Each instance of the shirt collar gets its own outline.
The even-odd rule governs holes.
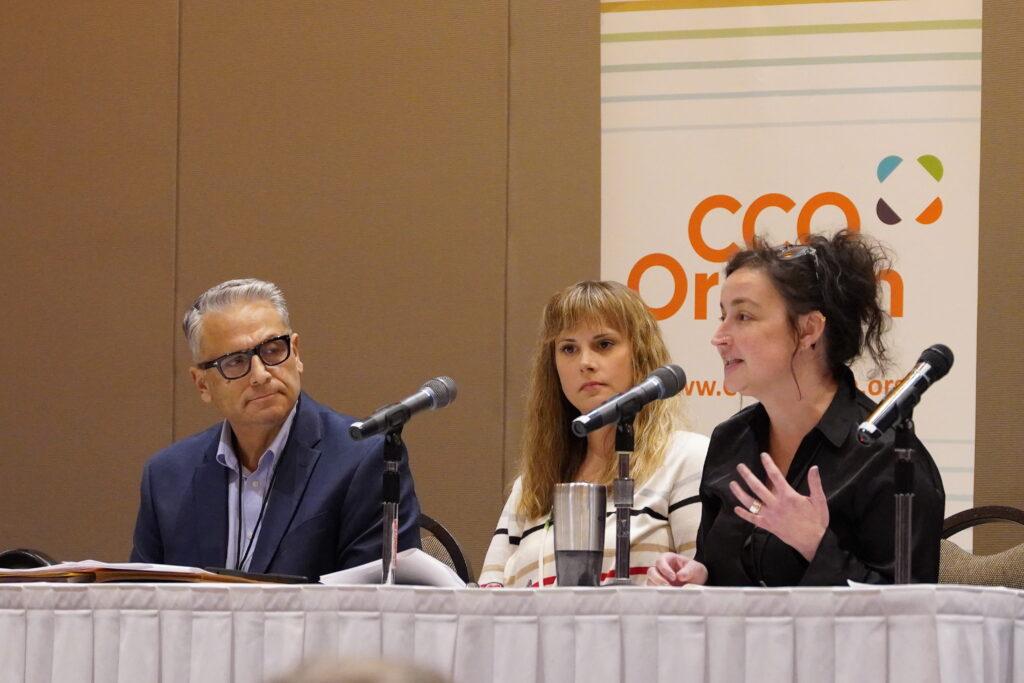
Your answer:
[[[857,391],[852,371],[848,367],[843,366],[837,379],[837,391],[828,407],[814,428],[819,432],[836,448],[841,447],[849,434],[851,424],[859,421],[861,414],[857,404]],[[762,448],[767,448],[769,421],[768,415],[762,404],[758,403],[747,421]]]
[[[843,366],[837,379],[838,388],[835,395],[816,427],[832,445],[838,448],[844,443],[850,432],[851,423],[856,423],[859,419],[860,413],[856,399],[856,387],[852,371],[848,367]]]
[[[267,449],[258,460],[257,471],[264,468],[272,468],[286,443],[297,411],[298,401],[296,403]],[[233,471],[239,471],[239,462],[232,444],[232,431],[228,420],[223,420],[216,458],[217,462]]]

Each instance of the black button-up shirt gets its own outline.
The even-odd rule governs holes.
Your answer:
[[[696,559],[707,565],[710,585],[843,585],[848,580],[869,583],[892,583],[894,576],[895,464],[894,437],[891,431],[869,447],[858,443],[856,429],[876,405],[855,387],[852,372],[844,371],[835,396],[817,425],[803,438],[786,476],[790,485],[801,494],[808,495],[807,471],[817,464],[829,506],[829,525],[811,562],[775,536],[738,518],[732,509],[739,503],[727,486],[732,479],[743,483],[735,467],[744,462],[763,482],[767,479],[759,454],[768,450],[770,418],[761,404],[749,406],[718,426],[712,434],[700,488],[702,516],[697,538]],[[936,583],[938,574],[939,544],[944,512],[944,491],[938,469],[923,444],[914,439],[914,483],[911,574],[914,582]]]

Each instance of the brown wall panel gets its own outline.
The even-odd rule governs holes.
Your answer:
[[[529,374],[543,306],[554,292],[580,280],[597,278],[600,274],[600,83],[599,2],[554,3],[539,1],[512,2],[510,17],[512,43],[510,51],[508,296],[507,301],[505,420],[505,464],[503,490],[491,504],[496,515],[518,471],[519,446]]]
[[[1024,141],[1019,130],[1024,117],[1024,65],[1020,58],[1020,46],[1024,40],[1024,6],[1015,2],[984,2],[983,23],[981,166],[978,336],[978,373],[975,481],[975,505],[1008,505],[1024,509],[1024,460],[1021,456],[1021,445],[1024,441],[1024,425],[1020,418],[1020,389],[1024,384],[1024,362],[1021,358],[1019,341],[1024,335],[1024,319],[1021,314],[1024,300],[1024,233],[1021,222],[1024,209],[1021,180],[1024,175]],[[975,551],[983,553],[995,552],[1024,541],[1024,528],[1014,525],[984,525],[975,532]]]
[[[448,373],[460,383],[459,400],[443,413],[419,417],[405,431],[423,508],[451,527],[478,568],[494,522],[475,513],[490,508],[501,486],[506,217],[507,8],[503,4],[477,5],[236,2],[224,3],[185,2],[182,13],[181,188],[176,307],[181,312],[205,287],[232,276],[257,276],[278,282],[289,296],[295,330],[301,333],[305,388],[320,401],[357,416],[406,395],[432,376]],[[185,344],[177,341],[176,439],[210,424],[218,417],[201,404],[188,380]]]
[[[127,559],[136,507],[139,468],[144,457],[170,438],[171,340],[167,332],[173,286],[177,49],[177,2],[138,3],[109,1],[89,3],[5,3],[0,31],[0,99],[3,103],[0,130],[0,283],[7,300],[9,348],[0,409],[0,548],[23,545],[41,548],[61,558]]]
[[[499,509],[515,472],[528,368],[542,305],[550,293],[576,280],[599,275],[600,168],[598,3],[310,3],[165,1],[140,4],[103,0],[84,8],[74,4],[7,3],[0,28],[0,150],[0,284],[8,291],[16,362],[9,364],[0,405],[0,547],[31,544],[68,558],[123,559],[129,547],[142,460],[159,448],[216,420],[191,388],[178,316],[200,290],[229,276],[254,275],[276,280],[289,296],[307,370],[304,386],[319,400],[356,415],[411,392],[426,378],[445,372],[460,381],[460,398],[445,412],[418,417],[407,433],[423,506],[452,527],[478,569]],[[1012,398],[1024,377],[1016,349],[1024,287],[1019,181],[1024,150],[1017,129],[1024,114],[1024,71],[1015,55],[1024,27],[1024,12],[1017,3],[985,3],[976,502],[1024,506],[1021,433]],[[988,553],[1024,539],[1018,530],[979,530],[975,547]]]

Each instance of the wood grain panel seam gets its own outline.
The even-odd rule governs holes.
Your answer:
[[[503,303],[504,307],[503,316],[503,365],[501,393],[502,401],[501,412],[501,430],[502,460],[499,480],[500,484],[497,499],[503,501],[506,489],[506,464],[511,456],[507,439],[509,398],[508,394],[509,380],[509,352],[510,308],[509,304],[510,292],[510,273],[509,260],[511,252],[510,245],[511,203],[511,179],[512,173],[511,164],[512,90],[512,11],[511,2],[506,2],[506,99],[505,103],[506,113],[505,149],[506,165],[505,173],[504,260],[503,284],[504,290]]]
[[[176,98],[175,128],[176,134],[175,145],[174,202],[171,298],[170,311],[171,356],[172,354],[170,386],[172,406],[169,429],[169,444],[176,440],[177,407],[177,390],[178,354],[174,352],[177,335],[177,317],[178,287],[179,281],[178,274],[180,231],[181,169],[182,93],[182,67],[183,41],[182,0],[178,0],[177,9]]]

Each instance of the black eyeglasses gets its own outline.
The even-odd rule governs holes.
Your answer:
[[[197,367],[204,370],[216,367],[222,376],[228,380],[240,379],[245,376],[251,371],[252,357],[258,354],[265,367],[280,365],[290,357],[290,334],[286,334],[266,340],[251,349],[229,353],[207,362],[198,363]]]
[[[807,245],[793,245],[788,242],[775,248],[774,253],[779,260],[786,261],[794,260],[809,255],[813,260],[813,267],[816,281],[818,277],[819,263],[815,247]]]

